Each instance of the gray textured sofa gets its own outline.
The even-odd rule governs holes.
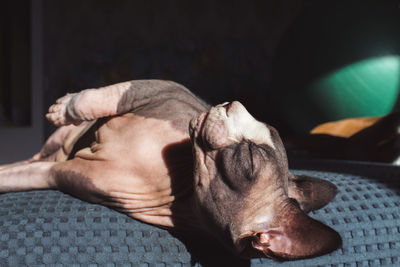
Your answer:
[[[56,191],[38,191],[18,193],[9,193],[0,195],[0,266],[189,266],[193,265],[202,266],[400,266],[400,168],[390,165],[354,162],[326,161],[314,161],[304,160],[292,162],[291,167],[295,172],[328,179],[338,186],[339,192],[334,201],[320,210],[311,213],[311,215],[329,225],[341,234],[343,241],[342,248],[327,255],[309,259],[285,262],[279,262],[268,259],[241,260],[225,251],[213,240],[201,233],[173,233],[137,221],[117,212],[101,206],[86,203]]]

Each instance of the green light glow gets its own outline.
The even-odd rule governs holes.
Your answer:
[[[390,112],[395,104],[398,96],[400,84],[399,85],[400,69],[400,56],[383,56],[385,57],[373,58],[365,60],[349,65],[331,73],[319,79],[310,86],[308,92],[320,106],[321,110],[330,115],[333,120],[351,117],[374,116],[384,115]]]

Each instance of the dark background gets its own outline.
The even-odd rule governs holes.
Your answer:
[[[268,106],[269,101],[265,94],[270,90],[272,57],[283,34],[298,14],[307,5],[307,1],[294,0],[228,1],[205,0],[201,1],[159,1],[155,0],[141,1],[122,0],[118,1],[100,0],[70,1],[45,1],[44,40],[44,68],[46,80],[44,104],[48,106],[65,93],[135,79],[169,79],[181,83],[211,104],[234,100],[240,100],[256,118],[262,119],[275,118]],[[51,132],[52,128],[46,125],[46,136]]]
[[[285,102],[287,90],[295,90],[300,93],[299,102],[308,105],[300,92],[307,83],[321,74],[368,57],[387,54],[400,54],[400,5],[398,0],[379,1],[375,0],[332,1],[294,0],[224,1],[207,0],[199,1],[117,0],[42,0],[43,112],[57,99],[67,93],[135,79],[168,79],[181,83],[211,104],[234,100],[240,100],[254,116],[278,128],[282,135],[290,134],[294,130],[287,119],[282,117],[282,110],[296,115],[296,110]],[[30,0],[7,0],[2,2],[1,41],[0,110],[0,127],[2,112],[23,125],[30,123],[29,111],[25,117],[19,114],[29,109],[29,90],[20,91],[29,84],[29,41],[30,28],[29,21]],[[44,137],[50,135],[55,128],[46,122],[44,126]],[[316,121],[323,121],[325,117],[319,116]]]

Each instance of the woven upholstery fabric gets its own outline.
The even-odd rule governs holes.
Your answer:
[[[160,266],[206,266],[210,265],[221,266],[386,266],[400,266],[400,168],[386,165],[333,162],[324,162],[310,162],[294,164],[294,173],[319,177],[329,180],[338,186],[339,192],[334,201],[320,210],[311,212],[311,216],[329,225],[341,234],[343,241],[343,247],[329,254],[311,259],[283,262],[278,262],[268,259],[241,260],[219,248],[215,241],[205,238],[200,234],[195,237],[174,235],[165,230],[136,221],[122,214],[104,207],[83,202],[57,191],[37,191],[17,193],[8,193],[0,195],[0,266]]]

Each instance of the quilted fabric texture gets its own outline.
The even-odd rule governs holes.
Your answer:
[[[335,200],[320,210],[311,213],[311,216],[329,225],[341,234],[343,241],[342,248],[330,254],[311,259],[285,262],[278,262],[268,259],[240,260],[226,252],[213,241],[199,234],[181,236],[134,220],[124,215],[101,206],[86,203],[56,191],[36,191],[20,193],[9,193],[0,195],[0,266],[160,266],[281,266],[400,266],[400,168],[384,165],[326,162],[318,163],[318,171],[315,162],[311,164],[295,164],[295,173],[314,176],[329,180],[338,186],[339,192]]]

